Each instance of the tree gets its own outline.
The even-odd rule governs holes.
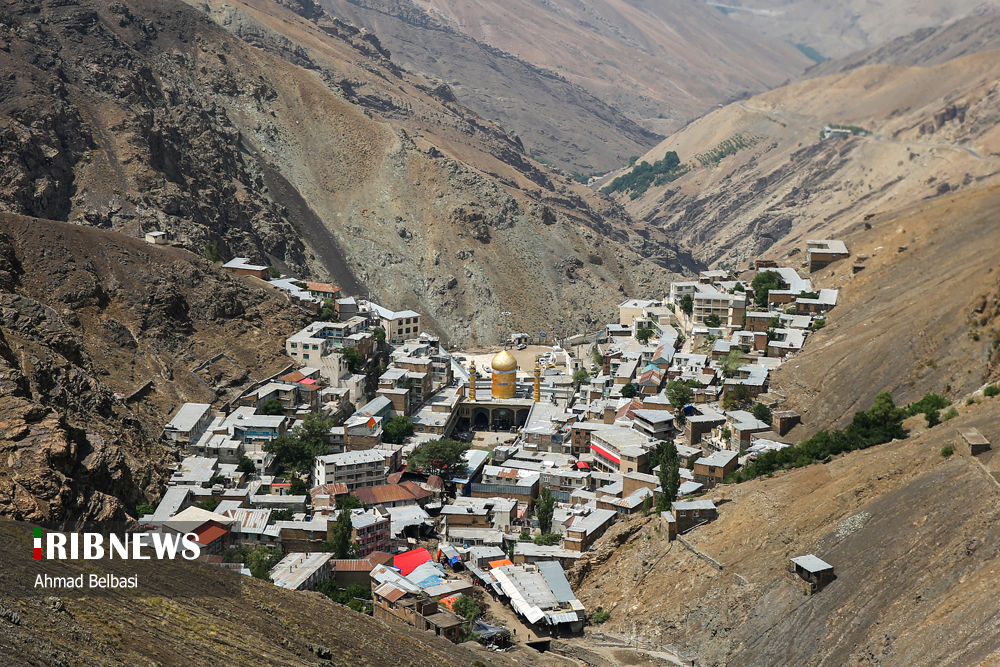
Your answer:
[[[467,633],[471,631],[474,626],[476,620],[482,616],[484,612],[477,603],[474,598],[465,594],[461,594],[452,605],[452,610],[459,616],[465,619],[465,629]]]
[[[332,299],[328,297],[323,299],[322,306],[316,317],[316,321],[323,322],[333,321],[336,317],[336,312],[335,305]]]
[[[690,315],[693,311],[693,298],[691,294],[686,294],[682,296],[680,304],[681,309],[685,314]]]
[[[677,421],[679,425],[685,424],[685,417],[683,408],[690,403],[693,397],[693,391],[687,383],[677,380],[673,380],[668,382],[665,388],[665,394],[674,410]]]
[[[582,368],[573,373],[573,383],[575,388],[577,389],[585,382],[590,381],[590,373],[585,369]]]
[[[246,545],[228,549],[223,555],[223,562],[245,564],[255,578],[266,580],[270,580],[269,571],[282,559],[282,552],[280,548],[271,549],[262,545],[252,548]]]
[[[351,514],[351,510],[342,510],[339,514],[331,535],[330,539],[322,543],[321,547],[323,551],[334,554],[334,558],[341,559],[353,558],[352,553],[357,551],[356,545],[352,542],[353,528]]]
[[[290,521],[294,519],[294,513],[292,509],[282,509],[278,510],[273,510],[271,516],[274,521]]]
[[[661,489],[661,493],[657,500],[657,511],[665,511],[670,509],[672,503],[676,501],[680,485],[679,466],[680,468],[679,458],[674,441],[661,441],[654,452],[653,459],[655,463],[654,467],[659,466],[658,476]]]
[[[268,278],[272,280],[281,278],[281,274],[279,270],[274,267],[269,265],[267,268]]]
[[[636,386],[630,382],[623,386],[620,393],[622,397],[629,398],[634,398],[638,393]]]
[[[723,403],[724,410],[743,409],[748,408],[753,398],[753,396],[748,386],[740,384],[733,387],[727,391]]]
[[[346,358],[350,372],[354,373],[363,366],[364,360],[360,354],[356,349],[348,347],[335,348],[335,352],[342,354]]]
[[[757,273],[750,285],[754,291],[754,299],[758,306],[763,307],[767,306],[769,292],[780,288],[781,282],[781,276],[777,271],[769,270]]]
[[[155,508],[151,505],[147,504],[141,504],[136,506],[136,513],[139,518],[145,515],[152,514],[155,512]]]
[[[386,331],[381,327],[375,327],[372,331],[373,337],[377,345],[380,347],[385,343],[386,339]]]
[[[538,520],[541,534],[550,534],[555,502],[555,498],[548,487],[542,487],[539,497],[535,500],[536,508],[536,517]]]
[[[200,502],[194,503],[196,507],[212,512],[217,508],[220,503],[218,499],[213,496],[205,500]]]
[[[544,546],[551,546],[557,544],[561,541],[561,535],[554,533],[541,533],[533,539],[533,544]]]
[[[237,471],[242,473],[251,474],[256,473],[256,467],[254,463],[250,458],[246,456],[242,456],[239,461],[237,467]]]
[[[600,367],[603,367],[604,357],[599,348],[596,344],[592,352],[592,359],[594,364]]]
[[[404,415],[397,415],[383,425],[383,441],[390,444],[402,444],[406,439],[414,433],[414,425],[411,419]]]
[[[721,321],[718,315],[713,313],[708,316],[704,318],[704,324],[709,327],[715,328],[721,326]]]
[[[276,399],[269,399],[262,404],[260,410],[260,414],[264,415],[279,416],[284,415],[284,407],[280,401]]]
[[[925,413],[925,417],[927,424],[928,428],[938,425],[941,421],[940,412],[936,408]]]
[[[751,411],[754,417],[760,421],[770,424],[772,423],[772,414],[770,409],[764,404],[758,402],[753,405]]]
[[[447,438],[429,441],[411,453],[408,458],[408,463],[428,474],[458,473],[465,468],[464,454],[469,448],[469,444]]]
[[[291,481],[290,490],[290,495],[303,495],[307,494],[309,489],[307,484],[299,477],[293,477]]]
[[[330,439],[330,430],[334,425],[333,420],[325,419],[318,414],[310,414],[297,426],[290,433],[286,433],[264,444],[265,451],[272,453],[285,466],[295,471],[306,473],[311,470],[314,457],[328,454]]]
[[[645,496],[641,507],[641,511],[644,516],[648,515],[652,508],[652,496]]]
[[[342,511],[346,510],[348,511],[354,509],[364,509],[364,506],[356,496],[352,495],[342,496],[336,500],[336,505],[337,509]]]
[[[636,331],[635,336],[636,340],[645,345],[649,340],[652,336],[653,332],[651,328],[642,327],[638,327]]]
[[[741,365],[744,354],[743,350],[736,348],[738,349],[731,349],[727,354],[721,365],[724,378],[732,378]]]
[[[221,263],[221,257],[217,241],[208,241],[203,252],[203,257],[216,264]]]

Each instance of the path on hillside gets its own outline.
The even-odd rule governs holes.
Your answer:
[[[973,149],[960,144],[937,143],[916,141],[901,141],[890,138],[881,133],[872,133],[861,137],[880,142],[904,146],[915,146],[948,149],[966,153],[978,160],[1000,163],[1000,158],[985,156]],[[812,129],[821,130],[826,124],[820,124],[814,118],[797,115],[793,117],[776,110],[766,110],[750,106],[744,102],[739,102],[740,106],[747,110],[777,117],[789,123],[793,123],[801,129]]]

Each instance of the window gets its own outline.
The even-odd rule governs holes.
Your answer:
[[[292,342],[290,346],[291,346],[292,349],[296,349],[297,347],[297,343]]]
[[[305,353],[302,355],[303,359],[309,359],[309,354],[307,353]]]
[[[316,344],[313,344],[312,347],[313,350],[318,350],[319,348],[320,347]]]

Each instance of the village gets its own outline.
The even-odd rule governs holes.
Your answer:
[[[598,331],[546,344],[546,334],[506,333],[502,350],[449,350],[421,327],[421,315],[411,310],[394,311],[361,297],[345,297],[336,285],[273,277],[268,268],[237,257],[223,268],[288,291],[290,300],[314,313],[317,320],[285,340],[285,352],[295,368],[257,383],[224,405],[184,403],[164,426],[162,436],[180,458],[161,502],[138,519],[146,530],[196,534],[208,561],[292,590],[318,590],[382,620],[409,625],[458,642],[473,638],[499,650],[520,641],[536,646],[554,637],[574,636],[607,619],[607,611],[588,608],[575,596],[566,573],[615,522],[634,514],[657,514],[662,535],[671,541],[720,516],[711,491],[761,454],[795,445],[788,435],[801,419],[770,386],[771,373],[796,355],[837,305],[837,289],[815,289],[808,275],[851,256],[843,241],[808,241],[804,251],[785,258],[794,268],[760,258],[746,271],[707,270],[691,281],[673,282],[667,294],[621,302],[617,318]],[[833,567],[810,553],[789,562],[789,569],[815,591],[833,576]],[[854,273],[864,269],[864,256],[855,258]]]

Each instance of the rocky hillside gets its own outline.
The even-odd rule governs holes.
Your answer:
[[[1000,605],[994,593],[1000,567],[1000,541],[992,527],[1000,518],[1000,497],[994,460],[975,461],[959,448],[949,459],[941,456],[942,447],[955,444],[956,428],[975,426],[995,443],[1000,437],[1000,405],[995,398],[962,410],[963,415],[908,439],[839,457],[832,461],[717,490],[708,495],[719,504],[719,521],[694,529],[687,537],[694,547],[722,565],[718,571],[679,542],[666,543],[655,519],[635,519],[607,536],[584,561],[582,585],[575,589],[587,608],[606,607],[612,616],[600,630],[623,636],[646,648],[670,648],[706,667],[809,665],[818,667],[944,665],[952,667],[985,667],[1000,661],[1000,642],[996,626]],[[802,582],[787,572],[788,558],[812,553],[834,565],[837,579],[816,595],[804,595]]]
[[[580,135],[588,125],[561,127],[561,112],[521,102],[524,96],[532,98],[539,83],[552,91],[537,99],[544,102],[555,93],[552,84],[539,80],[522,89],[525,79],[505,57],[503,66],[469,46],[462,46],[459,58],[455,46],[466,43],[456,33],[543,70],[554,72],[647,128],[666,135],[720,102],[764,90],[795,77],[812,62],[789,44],[767,38],[732,21],[719,12],[697,0],[669,0],[652,3],[603,0],[530,2],[525,0],[503,1],[434,0],[424,3],[322,0],[322,5],[336,15],[346,15],[377,32],[400,60],[454,84],[459,99],[484,115],[501,118],[504,126],[516,127],[530,149],[560,164],[566,150],[590,149],[591,143]],[[593,106],[580,95],[571,105]],[[595,153],[591,164],[603,171],[602,163]],[[495,73],[483,79],[479,75],[494,67]],[[484,95],[500,98],[488,102]],[[551,127],[557,133],[545,137]]]
[[[997,122],[1000,117],[1000,94],[994,80],[1000,69],[1000,52],[988,51],[953,59],[932,67],[871,65],[815,79],[798,82],[714,111],[671,137],[642,159],[652,164],[671,150],[692,169],[670,182],[652,181],[646,189],[623,190],[615,194],[633,215],[660,229],[705,262],[732,267],[759,256],[780,254],[803,244],[806,238],[837,236],[867,216],[893,212],[916,201],[993,182],[1000,171],[1000,139]],[[829,124],[847,127],[848,138],[822,138],[821,131]]]
[[[179,248],[153,246],[117,233],[84,226],[0,214],[0,383],[0,514],[24,520],[72,521],[86,519],[125,520],[135,506],[159,498],[172,454],[155,439],[167,417],[184,401],[210,402],[288,365],[279,340],[306,322],[277,290],[252,285]]]
[[[290,591],[204,565],[177,561],[129,561],[129,567],[139,578],[142,596],[111,592],[86,598],[67,596],[52,597],[32,587],[37,568],[30,559],[31,525],[0,521],[0,556],[6,567],[0,583],[0,646],[4,646],[5,664],[17,665],[110,667],[158,664],[167,667],[195,665],[243,666],[254,665],[333,667],[418,665],[511,667],[516,665],[545,667],[544,658],[515,660],[480,649],[455,645],[442,638],[396,624],[387,624],[353,611],[317,593]],[[199,597],[190,596],[191,586],[199,586]]]
[[[837,58],[884,43],[917,30],[937,28],[970,15],[976,15],[996,10],[1000,5],[994,0],[955,0],[944,3],[934,0],[853,0],[848,3],[833,3],[816,0],[712,0],[707,3],[727,14],[731,20],[776,39],[802,45],[814,57]]]
[[[414,307],[446,338],[495,340],[502,310],[515,312],[519,328],[588,328],[587,318],[571,305],[586,303],[607,311],[625,293],[638,289],[653,265],[675,269],[694,264],[654,230],[633,223],[619,207],[530,160],[516,137],[458,104],[448,87],[402,70],[372,34],[323,15],[309,2],[200,3],[80,0],[6,3],[0,21],[0,63],[8,75],[0,85],[0,141],[7,159],[0,165],[0,210],[114,229],[136,237],[151,229],[166,229],[186,248],[200,254],[207,241],[218,241],[223,257],[243,256],[304,276],[330,278],[350,292],[370,292],[389,307]],[[603,264],[585,264],[589,255],[600,256]]]

